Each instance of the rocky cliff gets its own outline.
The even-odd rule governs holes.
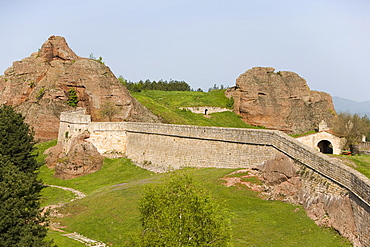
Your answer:
[[[17,111],[21,112],[26,117],[26,121],[35,129],[35,137],[43,141],[57,138],[60,112],[72,109],[76,106],[84,107],[92,117],[93,121],[108,121],[107,115],[103,115],[101,109],[105,107],[113,113],[112,121],[126,121],[159,122],[160,120],[131,96],[127,89],[120,83],[108,67],[104,65],[101,61],[79,57],[71,50],[63,37],[51,36],[42,46],[39,50],[23,60],[14,62],[12,66],[6,70],[0,78],[0,103],[15,106]]]
[[[236,86],[231,88],[226,91],[226,96],[234,98],[234,111],[242,116],[242,119],[248,124],[264,126],[268,128],[282,130],[292,134],[304,133],[311,130],[315,129],[322,120],[325,120],[330,126],[336,113],[335,112],[331,96],[327,93],[315,91],[311,91],[305,80],[295,73],[285,71],[275,72],[275,68],[265,67],[254,67],[238,77],[236,81]]]
[[[356,246],[367,246],[360,239],[359,232],[369,224],[364,220],[359,219],[356,212],[356,203],[352,201],[351,194],[346,189],[342,187],[303,165],[280,153],[273,159],[266,162],[259,167],[259,172],[258,176],[264,183],[264,191],[261,195],[268,200],[281,200],[290,203],[303,205],[309,217],[315,221],[317,225],[332,227],[338,231],[343,236],[347,238]]]

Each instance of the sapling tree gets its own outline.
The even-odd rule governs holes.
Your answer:
[[[191,176],[185,173],[175,173],[170,177],[169,181],[159,185],[148,186],[140,203],[141,221],[143,229],[139,242],[141,246],[230,246],[231,235],[230,218],[228,211],[220,208],[218,203],[215,202],[202,186],[195,182]]]

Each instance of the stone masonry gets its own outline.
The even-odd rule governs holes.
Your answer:
[[[124,154],[135,163],[141,166],[152,169],[158,172],[189,166],[195,167],[246,168],[253,168],[273,158],[281,152],[295,161],[307,167],[324,179],[336,184],[349,192],[351,201],[355,216],[355,222],[358,233],[358,239],[362,246],[370,246],[370,179],[358,172],[336,160],[331,159],[326,155],[322,154],[280,131],[274,130],[265,130],[226,128],[176,125],[149,123],[118,122],[92,122],[88,115],[84,115],[81,109],[77,113],[71,112],[62,113],[58,140],[67,151],[70,138],[87,129],[90,133],[90,141],[95,145],[100,153],[106,153],[115,152]]]

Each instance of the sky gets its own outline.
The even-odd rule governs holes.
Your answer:
[[[194,89],[200,88],[207,90],[214,85],[234,86],[238,76],[254,66],[273,67],[278,71],[292,71],[304,78],[311,89],[326,92],[332,95],[361,102],[370,100],[370,0],[189,0],[58,0],[0,0],[0,75],[15,62],[35,53],[52,34],[65,37],[71,49],[80,57],[88,57],[92,52],[95,57],[101,57],[117,77],[121,75],[129,81],[147,80],[184,80]]]

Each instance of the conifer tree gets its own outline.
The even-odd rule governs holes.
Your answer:
[[[42,187],[41,182],[37,179],[39,165],[31,153],[35,143],[32,131],[24,121],[24,117],[20,114],[15,112],[13,108],[9,106],[4,105],[0,107],[0,209],[0,246],[49,246],[50,244],[44,241],[47,231],[45,221],[47,220],[41,215],[39,199]]]

